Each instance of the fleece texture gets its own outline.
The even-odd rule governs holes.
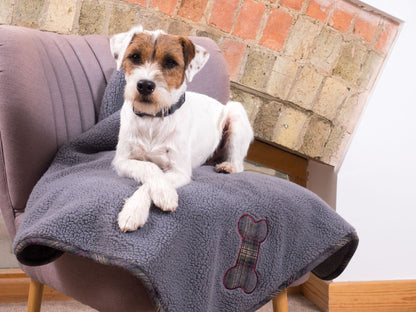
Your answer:
[[[51,166],[35,187],[29,199],[23,221],[17,232],[13,248],[20,262],[27,265],[41,265],[52,261],[65,252],[83,256],[100,263],[121,267],[142,280],[159,311],[255,311],[294,281],[311,270],[323,279],[333,279],[342,272],[356,250],[358,239],[354,228],[314,194],[304,188],[283,179],[254,173],[218,174],[209,165],[194,170],[191,183],[178,189],[179,205],[175,212],[164,212],[152,206],[148,222],[139,230],[128,233],[121,232],[117,223],[117,216],[125,201],[139,186],[134,180],[118,177],[111,167],[117,141],[119,125],[119,112],[112,113],[112,108],[107,111],[100,115],[102,120],[74,141],[62,147],[58,152]]]

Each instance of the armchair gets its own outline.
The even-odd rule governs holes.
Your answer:
[[[34,185],[46,170],[60,146],[88,129],[96,123],[102,98],[107,82],[115,68],[115,62],[110,53],[108,38],[103,36],[75,36],[61,35],[13,26],[0,26],[0,205],[10,238],[13,239],[24,215],[26,202]],[[36,311],[40,309],[43,283],[100,311],[148,311],[155,311],[142,283],[135,277],[121,269],[96,263],[81,257],[66,253],[55,261],[46,265],[35,267],[21,265],[22,270],[32,279],[29,297],[28,311]],[[189,86],[190,90],[205,93],[225,103],[229,96],[229,80],[225,62],[217,46],[211,40],[204,38],[193,38],[194,41],[208,49],[211,55],[209,63]]]

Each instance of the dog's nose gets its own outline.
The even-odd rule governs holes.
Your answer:
[[[149,95],[154,92],[156,86],[154,82],[149,80],[140,80],[137,85],[137,89],[141,95]]]

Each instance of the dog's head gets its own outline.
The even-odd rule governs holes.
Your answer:
[[[186,81],[190,82],[194,76],[205,64],[210,56],[204,48],[194,44],[187,37],[169,35],[160,30],[152,31],[144,31],[141,26],[135,26],[130,31],[112,36],[110,40],[111,51],[117,62],[117,70],[124,68],[126,80],[125,99],[131,101],[135,110],[149,114],[154,114],[162,109],[168,109],[177,102],[186,89]]]

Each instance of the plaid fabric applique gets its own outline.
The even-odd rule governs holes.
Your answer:
[[[257,286],[258,280],[257,274],[255,270],[259,253],[261,243],[266,239],[268,232],[267,222],[263,219],[257,221],[249,215],[243,215],[238,222],[238,230],[241,237],[242,241],[238,257],[235,265],[227,270],[223,279],[223,283],[226,288],[231,290],[241,288],[247,295],[253,292]]]

